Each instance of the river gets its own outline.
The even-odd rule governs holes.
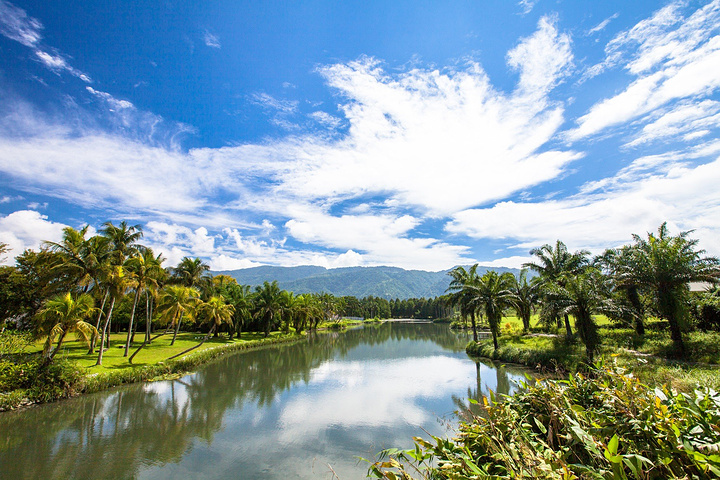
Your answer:
[[[378,451],[390,447],[410,448],[413,436],[451,435],[458,421],[457,411],[467,411],[470,399],[492,391],[511,394],[524,376],[522,371],[471,361],[464,352],[469,335],[451,331],[445,324],[388,322],[383,324],[312,336],[309,341],[235,354],[176,380],[136,384],[46,405],[0,414],[0,478],[16,479],[115,478],[161,479],[189,478],[224,479],[364,479],[368,464],[357,457],[372,459]]]

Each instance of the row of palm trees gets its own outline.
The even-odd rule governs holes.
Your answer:
[[[44,248],[50,255],[49,278],[43,279],[49,283],[62,283],[65,292],[47,300],[36,316],[36,331],[47,336],[44,352],[50,362],[56,354],[67,335],[73,332],[89,346],[88,355],[97,352],[97,366],[102,364],[104,351],[109,343],[110,326],[119,303],[132,297],[124,354],[131,361],[147,345],[159,337],[172,332],[170,345],[174,345],[181,326],[189,322],[209,325],[209,331],[196,348],[225,326],[230,340],[246,326],[268,334],[279,327],[288,332],[292,328],[298,333],[336,315],[338,308],[337,298],[329,294],[315,294],[297,295],[279,288],[277,282],[266,282],[252,290],[250,286],[240,285],[231,277],[225,275],[209,276],[209,266],[198,258],[184,257],[176,268],[163,268],[164,258],[139,243],[144,235],[140,226],[131,226],[123,221],[118,226],[107,221],[95,236],[88,236],[88,227],[78,230],[69,227],[64,229],[61,242],[45,242]],[[130,354],[138,324],[142,320],[135,317],[138,311],[144,311],[145,334],[142,343],[134,353]],[[152,337],[153,321],[164,330]],[[145,308],[137,308],[142,301]]]
[[[654,233],[649,233],[646,239],[634,234],[632,244],[608,250],[593,259],[586,250],[571,253],[559,239],[554,246],[548,244],[530,251],[536,260],[524,264],[524,270],[517,277],[510,273],[486,272],[483,276],[477,273],[477,264],[469,268],[457,267],[450,272],[451,280],[448,290],[450,303],[459,308],[461,315],[470,318],[474,339],[477,343],[476,317],[483,316],[488,323],[495,349],[497,349],[500,323],[505,310],[513,308],[522,320],[525,332],[529,331],[531,314],[537,309],[542,324],[564,326],[567,336],[574,336],[569,317],[573,315],[578,335],[585,345],[588,360],[592,361],[600,341],[593,315],[604,314],[613,319],[633,325],[638,334],[644,334],[644,322],[647,315],[654,315],[667,321],[676,350],[682,356],[685,352],[682,329],[688,314],[689,283],[699,281],[716,283],[720,277],[720,264],[717,258],[703,256],[705,252],[697,249],[697,240],[688,238],[690,231],[671,236],[665,223]],[[537,275],[529,281],[528,271]]]

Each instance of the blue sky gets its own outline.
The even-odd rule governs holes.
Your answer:
[[[605,1],[305,2],[122,2],[8,2],[0,0],[0,240],[12,248],[4,263],[26,248],[38,248],[43,240],[59,240],[63,227],[125,220],[143,226],[146,243],[175,264],[184,256],[200,256],[216,270],[262,265],[389,265],[434,271],[470,263],[515,267],[527,260],[529,249],[561,238],[571,249],[585,248],[594,252],[630,242],[632,233],[645,234],[667,221],[673,233],[691,229],[709,254],[720,255],[720,2]]]

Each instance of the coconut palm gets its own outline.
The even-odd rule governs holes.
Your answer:
[[[44,242],[44,246],[54,252],[59,254],[62,260],[55,268],[75,279],[78,286],[86,292],[96,279],[93,277],[94,269],[94,263],[88,248],[88,241],[85,237],[90,226],[86,226],[79,230],[69,227],[64,227],[61,242]]]
[[[513,295],[511,290],[514,279],[513,275],[508,272],[500,274],[494,271],[488,271],[473,284],[468,286],[469,293],[473,296],[474,302],[479,308],[483,310],[488,322],[493,339],[494,349],[498,349],[498,341],[499,329],[503,314],[504,309],[510,306]]]
[[[255,303],[255,318],[259,320],[262,326],[266,338],[267,337],[282,309],[281,298],[281,291],[276,280],[271,283],[265,281],[262,287],[256,286]]]
[[[94,311],[94,300],[89,294],[82,294],[74,298],[69,291],[66,295],[53,298],[46,303],[43,309],[39,311],[38,316],[41,320],[41,329],[49,331],[44,347],[43,353],[48,362],[52,361],[62,345],[67,334],[74,332],[78,339],[90,344],[90,339],[98,333],[95,327],[85,321]],[[51,350],[56,337],[57,345]]]
[[[200,292],[197,289],[180,285],[167,285],[161,293],[158,307],[158,311],[162,320],[168,324],[170,329],[174,327],[174,333],[170,346],[174,345],[183,316],[192,316],[195,307],[199,301]]]
[[[139,297],[147,289],[157,285],[156,278],[162,270],[161,264],[164,260],[161,254],[156,257],[151,248],[141,248],[137,254],[126,261],[126,266],[129,273],[133,276],[135,283],[135,293],[130,318],[125,348],[123,357],[127,357],[134,332],[133,328],[135,313]]]
[[[543,245],[542,247],[530,250],[530,254],[537,257],[537,263],[530,262],[523,264],[523,268],[528,268],[538,273],[541,279],[541,286],[546,289],[555,283],[559,283],[561,287],[563,280],[569,275],[580,273],[588,264],[588,260],[589,252],[584,250],[578,251],[574,253],[569,252],[566,245],[558,239],[554,248],[548,244]],[[568,315],[564,315],[565,325],[567,336],[572,336],[572,329],[570,324]],[[555,316],[552,305],[546,301],[545,307],[551,310],[550,316]]]
[[[219,296],[214,296],[205,302],[200,302],[196,307],[196,315],[201,323],[208,322],[211,324],[211,328],[205,337],[196,345],[184,351],[169,358],[168,360],[181,356],[201,346],[215,332],[217,332],[220,326],[225,323],[232,325],[232,321],[234,310],[233,306],[226,303],[223,297]]]
[[[104,341],[108,332],[108,327],[111,320],[114,307],[118,299],[125,294],[126,289],[134,286],[134,280],[125,270],[123,266],[111,266],[104,276],[103,282],[106,286],[110,301],[110,305],[100,336],[100,346],[96,366],[102,364],[104,348]],[[109,336],[108,338],[108,347],[109,345]]]
[[[211,278],[208,274],[210,267],[199,258],[192,259],[188,257],[184,257],[177,266],[173,270],[173,276],[175,281],[182,285],[193,288],[205,289],[211,285]]]
[[[111,221],[103,223],[103,227],[100,231],[101,235],[109,239],[112,244],[112,251],[113,263],[117,265],[121,265],[130,257],[137,253],[140,246],[138,242],[143,236],[141,225],[128,226],[127,221],[123,221],[117,226],[113,225]]]
[[[689,282],[699,281],[716,282],[720,276],[720,264],[716,257],[703,257],[704,250],[696,250],[698,240],[688,238],[691,231],[682,232],[676,236],[670,236],[666,222],[658,228],[657,235],[648,232],[647,239],[633,234],[634,244],[619,270],[618,275],[621,280],[631,282],[641,287],[654,297],[654,308],[657,314],[668,321],[673,342],[678,352],[684,355],[685,348],[682,335],[682,326],[687,314],[686,299],[689,293]]]
[[[465,318],[470,316],[474,342],[478,341],[476,322],[477,300],[472,287],[476,286],[479,279],[477,272],[478,264],[475,264],[467,270],[463,267],[459,266],[447,273],[453,278],[446,292],[450,292],[449,301],[451,305],[459,307],[461,316]]]
[[[513,281],[510,289],[512,293],[511,302],[516,311],[517,315],[522,319],[524,332],[527,333],[530,329],[530,321],[532,313],[537,297],[537,282],[529,281],[527,277],[527,270],[522,269],[518,277],[513,276]]]
[[[250,285],[241,285],[235,284],[230,284],[226,289],[227,300],[233,305],[234,311],[234,320],[233,318],[234,329],[230,331],[230,340],[235,333],[240,337],[243,328],[252,317],[253,301],[253,296]]]

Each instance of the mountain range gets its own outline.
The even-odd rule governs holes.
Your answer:
[[[328,269],[320,266],[305,266],[287,267],[262,266],[228,271],[214,271],[213,275],[224,274],[235,278],[239,283],[253,286],[260,285],[265,281],[277,280],[280,288],[291,291],[297,294],[327,292],[337,296],[354,296],[358,298],[373,296],[389,299],[426,298],[439,296],[444,294],[450,282],[448,272],[452,269],[436,272],[417,270],[406,270],[401,268],[384,266],[372,267],[348,267]],[[489,270],[519,274],[519,269],[485,267],[479,266],[477,272],[481,275]]]

